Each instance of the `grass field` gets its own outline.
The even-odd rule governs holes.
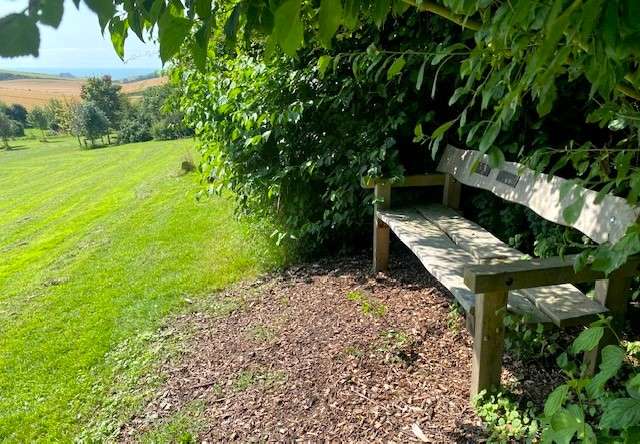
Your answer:
[[[192,144],[189,140],[134,144],[82,151],[72,138],[52,138],[48,144],[31,140],[14,141],[14,151],[0,151],[0,442],[68,442],[91,433],[108,435],[138,405],[143,394],[136,388],[153,368],[156,351],[149,349],[149,339],[169,317],[200,297],[276,263],[276,256],[250,227],[233,220],[231,203],[222,197],[198,203],[193,197],[198,188],[196,175],[179,175],[179,163]]]
[[[65,101],[75,101],[80,99],[81,88],[85,81],[84,79],[40,78],[26,79],[6,80],[0,81],[0,101],[8,104],[12,104],[16,103],[24,106],[28,109],[38,106],[44,105],[50,100],[54,98]],[[130,82],[122,85],[122,92],[129,96],[135,96],[151,86],[160,85],[167,81],[166,77],[157,77],[159,78],[148,79]]]

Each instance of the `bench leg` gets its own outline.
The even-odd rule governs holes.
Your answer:
[[[492,292],[476,295],[473,355],[471,389],[472,398],[485,389],[489,391],[499,387],[501,374],[504,345],[504,317],[506,309],[508,291]]]
[[[388,226],[374,215],[374,225],[373,256],[373,266],[374,272],[386,271],[388,267],[389,253],[390,231]]]
[[[596,282],[595,288],[596,300],[609,309],[608,315],[613,317],[612,326],[618,332],[624,325],[627,302],[627,296],[631,291],[632,281],[632,277],[615,272],[610,275],[609,279],[600,280]],[[600,352],[606,345],[615,344],[617,340],[614,334],[608,329],[606,329],[602,339],[595,349],[584,354],[584,361],[587,367],[588,373],[594,374],[598,367],[600,360]]]

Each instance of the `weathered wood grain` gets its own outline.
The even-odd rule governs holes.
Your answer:
[[[509,260],[491,264],[469,265],[465,270],[465,282],[469,289],[478,293],[493,291],[543,287],[567,283],[577,284],[575,283],[593,282],[606,278],[603,272],[597,271],[587,265],[579,271],[574,270],[575,256],[569,255],[564,257],[540,258],[513,261]],[[624,275],[632,275],[637,273],[640,259],[637,255],[630,258],[626,264],[621,267],[620,272]]]
[[[390,230],[388,226],[378,218],[378,214],[381,209],[389,208],[391,203],[391,188],[389,182],[382,182],[376,184],[374,188],[375,201],[373,226],[373,266],[374,272],[384,271],[388,268],[390,235]]]
[[[380,210],[378,216],[384,223],[388,225],[401,241],[411,249],[428,271],[450,291],[466,312],[473,313],[475,304],[476,296],[464,283],[463,275],[464,265],[473,264],[477,261],[473,256],[459,246],[436,225],[425,218],[415,209],[395,209],[393,210]],[[509,294],[508,306],[509,311],[523,315],[527,315],[531,322],[550,322],[549,316],[544,315],[521,291],[516,291]]]
[[[507,258],[518,259],[524,258],[524,255],[517,250],[509,247],[489,232],[477,224],[463,217],[453,209],[440,205],[434,204],[417,206],[418,211],[425,217],[436,225],[443,231],[459,246],[471,254],[479,262],[490,259],[503,259]]]
[[[388,182],[392,188],[412,187],[441,186],[445,184],[445,175],[436,173],[435,174],[421,175],[413,175],[405,176],[402,180],[396,181],[391,181],[390,179],[382,178],[374,178],[366,176],[361,179],[361,185],[363,188],[370,189],[375,187],[376,183],[384,182]]]
[[[574,185],[571,191],[561,197],[561,189],[570,185],[566,179],[535,172],[516,163],[506,162],[498,169],[490,169],[488,157],[477,151],[461,150],[450,145],[446,148],[438,167],[439,172],[451,174],[459,181],[466,185],[487,190],[506,200],[524,205],[546,219],[565,226],[572,226],[599,243],[614,242],[623,236],[627,228],[637,220],[640,215],[640,208],[630,206],[625,199],[607,194],[600,203],[596,203],[597,192]],[[577,194],[582,194],[586,200],[577,222],[570,224],[563,218],[563,210],[574,201]]]
[[[499,291],[494,293],[479,294],[477,297],[475,315],[475,330],[473,348],[473,356],[471,386],[471,394],[472,398],[483,390],[489,391],[499,388],[504,346],[504,317],[506,313],[507,291]]]
[[[454,176],[450,174],[446,174],[443,191],[443,195],[442,202],[444,206],[455,209],[460,209],[462,187],[460,182],[456,180]]]

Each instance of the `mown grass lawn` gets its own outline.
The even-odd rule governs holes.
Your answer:
[[[14,142],[15,150],[0,153],[0,441],[72,441],[92,427],[103,427],[105,435],[112,432],[107,411],[120,416],[135,405],[137,393],[129,391],[152,365],[153,353],[146,349],[146,339],[172,314],[191,301],[278,262],[277,254],[265,246],[251,228],[233,219],[231,202],[221,197],[197,202],[194,196],[198,189],[197,175],[180,175],[179,162],[194,143],[190,140],[144,143],[81,151],[73,138],[53,138],[47,143],[27,139]],[[96,418],[107,417],[106,423],[96,423]]]

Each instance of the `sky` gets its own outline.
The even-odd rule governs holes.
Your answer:
[[[91,12],[83,3],[78,11],[71,0],[65,0],[65,8],[62,22],[57,29],[46,26],[39,26],[41,39],[40,54],[38,58],[31,56],[8,59],[0,57],[0,69],[69,67],[70,68],[149,68],[153,70],[161,68],[157,45],[150,43],[142,43],[134,33],[130,32],[125,48],[125,62],[121,61],[112,48],[108,31],[102,36],[96,15]],[[28,4],[28,0],[0,0],[0,17],[15,12],[23,10]]]

